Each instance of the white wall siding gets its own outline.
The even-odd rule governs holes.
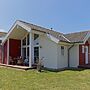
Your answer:
[[[69,45],[65,44],[58,44],[53,41],[52,40],[48,38],[46,34],[40,34],[38,42],[39,42],[40,52],[40,59],[43,58],[43,63],[45,67],[55,69],[59,69],[68,67],[68,51]],[[79,45],[76,45],[70,49],[70,67],[77,67],[79,64]],[[61,46],[64,46],[64,55],[61,54]],[[34,58],[34,52],[33,54],[34,50],[32,48],[32,60],[33,58],[32,63],[35,63],[33,62]],[[32,40],[34,36],[32,33]],[[33,45],[34,47],[34,43],[33,41]]]
[[[40,42],[40,47],[41,45],[40,52],[40,58],[44,57],[43,62],[44,62],[44,66],[48,68],[57,69],[57,44],[51,40],[45,35],[40,36],[40,40],[39,38]]]
[[[58,57],[58,68],[66,68],[68,65],[68,48],[67,50],[68,47],[64,45],[57,45],[58,48],[57,49],[58,55],[57,53]],[[64,46],[64,55],[61,55],[61,46]]]
[[[73,45],[75,46],[71,48],[70,51],[70,67],[78,67],[79,63],[79,45]]]

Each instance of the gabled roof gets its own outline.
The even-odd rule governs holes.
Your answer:
[[[56,31],[45,28],[34,24],[28,23],[24,21],[18,20],[20,22],[24,24],[28,27],[29,27],[33,30],[36,30],[44,32],[53,36],[58,39],[59,39],[59,41],[65,42],[69,42],[69,41],[64,35],[64,34]]]
[[[81,32],[77,32],[73,33],[65,34],[52,30],[46,28],[36,25],[29,23],[19,20],[18,21],[24,24],[28,27],[29,27],[33,30],[36,30],[44,32],[49,34],[53,36],[59,40],[60,41],[64,42],[68,42],[71,43],[69,42],[73,43],[71,42],[78,43],[83,42],[88,33],[89,31],[90,33],[90,30]]]
[[[89,29],[88,31],[76,32],[74,33],[64,34],[66,38],[67,38],[72,42],[83,42],[83,41],[87,35],[90,31]]]
[[[3,41],[4,42],[12,31],[13,29],[14,28],[18,25],[25,29],[25,30],[29,31],[30,30],[34,30],[38,31],[51,35],[51,38],[52,36],[55,42],[56,38],[58,42],[62,42],[75,43],[81,43],[85,41],[85,40],[89,38],[87,37],[90,37],[90,30],[88,31],[79,32],[73,33],[65,34],[52,30],[46,28],[33,24],[25,22],[26,21],[17,20],[11,28],[10,30],[6,36]]]

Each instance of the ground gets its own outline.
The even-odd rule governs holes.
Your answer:
[[[39,73],[35,70],[29,70],[27,71],[14,69],[12,68],[0,67],[0,90],[90,90],[90,71],[89,69],[85,70],[67,70],[59,72],[44,71],[40,73]]]

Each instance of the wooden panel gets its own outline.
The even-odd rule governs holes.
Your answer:
[[[90,63],[90,44],[89,46],[89,65]]]
[[[89,49],[89,55],[88,53],[89,59],[89,65],[90,63],[90,38],[88,39]]]
[[[7,41],[6,41],[3,46],[4,50],[4,56],[3,63],[6,64],[7,64]]]
[[[0,46],[0,63],[2,63],[2,46]]]
[[[12,58],[16,57],[20,57],[21,53],[21,40],[11,39],[9,41],[9,56],[13,57]]]
[[[89,44],[87,40],[86,43],[82,45],[79,45],[79,65],[85,65],[85,53],[86,52],[82,53],[82,46],[88,46],[89,48]]]
[[[79,45],[79,65],[84,65],[85,63],[85,53],[82,53],[82,45]]]

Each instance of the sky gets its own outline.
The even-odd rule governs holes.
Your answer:
[[[16,20],[21,20],[25,21],[38,25],[48,28],[52,28],[57,31],[64,33],[79,32],[79,31],[90,30],[90,0],[0,0],[0,31],[9,31],[9,30]]]

